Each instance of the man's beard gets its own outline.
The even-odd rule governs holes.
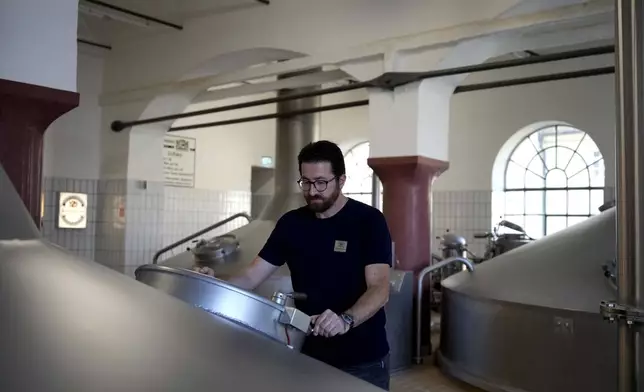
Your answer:
[[[309,196],[311,195],[305,195],[305,199],[309,208],[316,213],[322,213],[326,211],[335,203],[338,198],[340,193],[339,189],[336,189],[331,195],[326,198],[321,195]]]

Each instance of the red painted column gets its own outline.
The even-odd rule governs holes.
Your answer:
[[[431,245],[432,241],[431,224],[431,187],[434,180],[448,168],[448,162],[418,156],[400,157],[369,158],[368,163],[383,184],[383,211],[390,229],[395,245],[396,256],[399,262],[398,269],[417,272],[431,263]]]
[[[396,269],[413,271],[417,280],[419,271],[431,263],[431,246],[432,242],[431,217],[432,207],[431,188],[434,180],[448,168],[448,162],[428,158],[421,156],[369,158],[368,163],[383,184],[383,213],[387,221],[395,246],[396,257],[399,263]],[[421,329],[421,339],[423,356],[427,354],[431,345],[429,293],[430,279],[425,279],[423,294],[423,315]],[[414,311],[414,324],[416,321],[416,311]],[[414,282],[414,294],[417,286]],[[416,340],[414,335],[414,345]]]
[[[79,104],[79,93],[65,91],[8,80],[0,79],[0,162],[39,228],[41,224],[41,193],[42,173],[43,139],[44,132],[53,121]]]

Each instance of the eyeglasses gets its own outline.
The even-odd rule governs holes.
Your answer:
[[[301,179],[297,181],[298,184],[301,189],[305,191],[309,191],[311,189],[311,185],[313,185],[315,189],[319,192],[322,192],[326,190],[328,186],[328,184],[336,179],[336,177],[331,178],[333,179],[327,180],[323,180],[319,179],[314,181],[312,181]]]

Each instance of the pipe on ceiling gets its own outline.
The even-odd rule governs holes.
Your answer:
[[[611,74],[615,72],[615,67],[606,67],[567,72],[534,76],[521,78],[501,80],[497,81],[465,85],[460,86],[455,89],[454,94],[523,85],[534,84],[553,81],[564,80]],[[245,117],[234,119],[205,123],[174,127],[169,128],[169,132],[181,131],[215,127],[229,125],[280,118],[312,113],[338,110],[356,107],[365,106],[369,105],[369,100],[359,100],[336,104],[322,106],[287,112],[285,111],[262,115]]]
[[[277,114],[275,142],[274,191],[271,199],[259,215],[258,220],[276,221],[288,211],[302,206],[303,200],[301,191],[298,186],[297,182],[300,177],[298,159],[298,154],[303,147],[319,139],[321,115],[319,109],[321,100],[321,96],[313,96],[303,99],[283,101],[276,105]],[[286,95],[294,92],[311,92],[317,90],[320,86],[309,86],[291,90],[281,89],[277,91],[278,95]],[[304,73],[299,72],[280,75],[280,79],[298,76]],[[316,69],[305,73],[321,71]]]
[[[372,80],[353,84],[314,91],[288,95],[213,108],[132,121],[114,121],[111,125],[112,131],[119,132],[129,127],[191,117],[281,102],[291,100],[349,91],[367,87],[390,89],[406,84],[426,79],[450,76],[509,68],[592,56],[614,53],[616,47],[612,45],[576,50],[523,58],[450,68],[418,73],[386,73]]]
[[[459,86],[455,89],[454,94],[475,91],[486,90],[498,88],[533,84],[554,81],[573,79],[587,77],[611,74],[615,73],[615,67],[611,66],[605,67],[588,69],[550,74],[539,75],[527,77],[472,84]]]
[[[361,100],[337,104],[322,106],[310,107],[299,109],[289,111],[285,110],[270,114],[253,116],[215,122],[174,127],[170,128],[168,132],[173,132],[187,130],[221,126],[228,125],[272,119],[278,119],[310,114],[344,109],[368,105],[369,101],[367,100]],[[289,101],[282,101],[278,105],[284,102],[291,102]]]
[[[83,1],[106,8],[129,15],[170,27],[179,30],[183,30],[183,26],[173,23],[154,17],[134,11],[118,6],[107,3],[103,1],[97,0],[83,0]]]
[[[112,50],[112,47],[109,45],[91,41],[86,39],[78,38],[77,41],[79,43],[97,47],[108,50]]]

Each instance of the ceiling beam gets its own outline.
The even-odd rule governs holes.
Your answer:
[[[112,10],[118,12],[139,18],[179,30],[183,30],[183,26],[178,25],[176,24],[134,11],[118,6],[107,3],[103,1],[97,0],[82,0],[85,2]]]
[[[580,5],[566,6],[526,15],[484,21],[434,30],[412,35],[381,40],[356,47],[350,47],[322,55],[303,57],[255,68],[248,68],[217,75],[205,76],[178,81],[171,81],[119,91],[106,92],[100,97],[101,104],[106,105],[152,98],[157,95],[169,91],[204,90],[211,86],[239,82],[246,80],[311,69],[324,65],[332,65],[341,66],[350,62],[381,58],[386,53],[393,51],[430,50],[439,46],[453,45],[463,41],[508,32],[517,33],[547,29],[551,31],[556,23],[564,23],[571,29],[577,24],[583,24],[588,18],[611,15],[615,9],[611,0],[594,0]]]

